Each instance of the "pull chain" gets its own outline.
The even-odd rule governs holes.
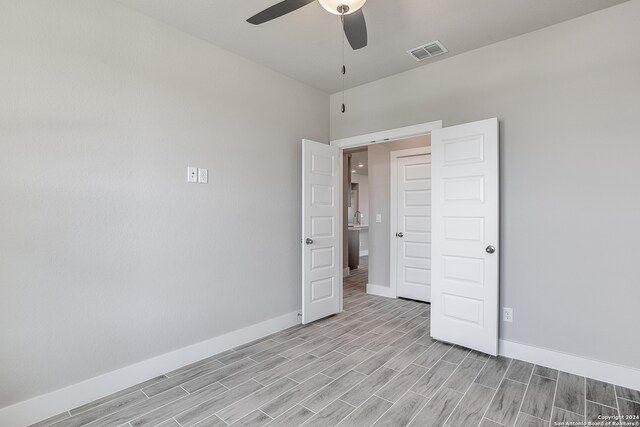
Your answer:
[[[345,42],[346,37],[344,29],[345,24],[344,23],[344,14],[341,14],[342,34],[342,66],[341,70],[342,76],[342,101],[341,112],[344,113],[346,112],[345,97],[345,78],[346,74],[345,57]]]

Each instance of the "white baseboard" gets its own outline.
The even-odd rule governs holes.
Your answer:
[[[638,390],[640,386],[640,369],[611,363],[563,352],[507,340],[499,340],[499,354],[506,357],[513,358],[582,376]]]
[[[300,323],[299,310],[231,332],[122,368],[22,402],[0,409],[0,426],[26,426],[105,396],[197,361],[282,330]]]
[[[366,290],[368,294],[376,295],[391,298],[396,298],[396,296],[392,291],[390,287],[387,287],[379,285],[368,283],[366,287]]]
[[[368,256],[368,250],[362,250],[359,252],[359,256]]]
[[[349,267],[343,269],[343,277],[346,277],[350,276],[350,271]]]

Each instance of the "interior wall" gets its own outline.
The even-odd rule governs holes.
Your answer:
[[[114,2],[89,0],[9,0],[0,2],[0,316],[0,407],[237,329],[299,310],[301,304],[300,271],[301,138],[328,141],[328,95],[134,12]],[[209,168],[209,185],[186,183],[186,166]]]
[[[369,210],[370,214],[369,231],[369,284],[385,287],[390,287],[390,248],[392,231],[390,221],[390,153],[393,151],[430,146],[430,136],[422,136],[413,138],[371,145],[368,146],[369,174]],[[376,223],[376,214],[381,214],[382,222]]]
[[[448,126],[493,117],[500,118],[501,152],[501,306],[514,308],[514,323],[501,323],[501,338],[640,369],[640,341],[629,338],[634,335],[640,292],[637,265],[640,254],[638,223],[640,216],[638,118],[640,62],[640,25],[640,1],[634,0],[585,16],[349,90],[346,94],[350,108],[344,115],[339,113],[340,94],[331,96],[331,139],[341,138],[441,119]]]

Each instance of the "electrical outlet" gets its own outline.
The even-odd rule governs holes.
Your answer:
[[[193,183],[197,183],[198,181],[198,169],[194,167],[188,167],[187,169],[188,171],[187,182]]]
[[[511,308],[503,307],[503,321],[508,322],[513,322],[513,309]]]
[[[382,215],[380,214],[376,214],[376,223],[381,223],[382,221]]]
[[[208,184],[208,170],[205,168],[198,168],[198,183]]]

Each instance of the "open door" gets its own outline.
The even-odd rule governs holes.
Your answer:
[[[341,258],[340,223],[341,203],[340,148],[307,140],[303,140],[302,145],[302,298],[302,323],[308,323],[339,312],[341,308]]]
[[[432,238],[432,302],[431,335],[436,339],[474,349],[492,355],[497,355],[498,348],[499,252],[499,177],[498,120],[495,118],[432,131]]]

